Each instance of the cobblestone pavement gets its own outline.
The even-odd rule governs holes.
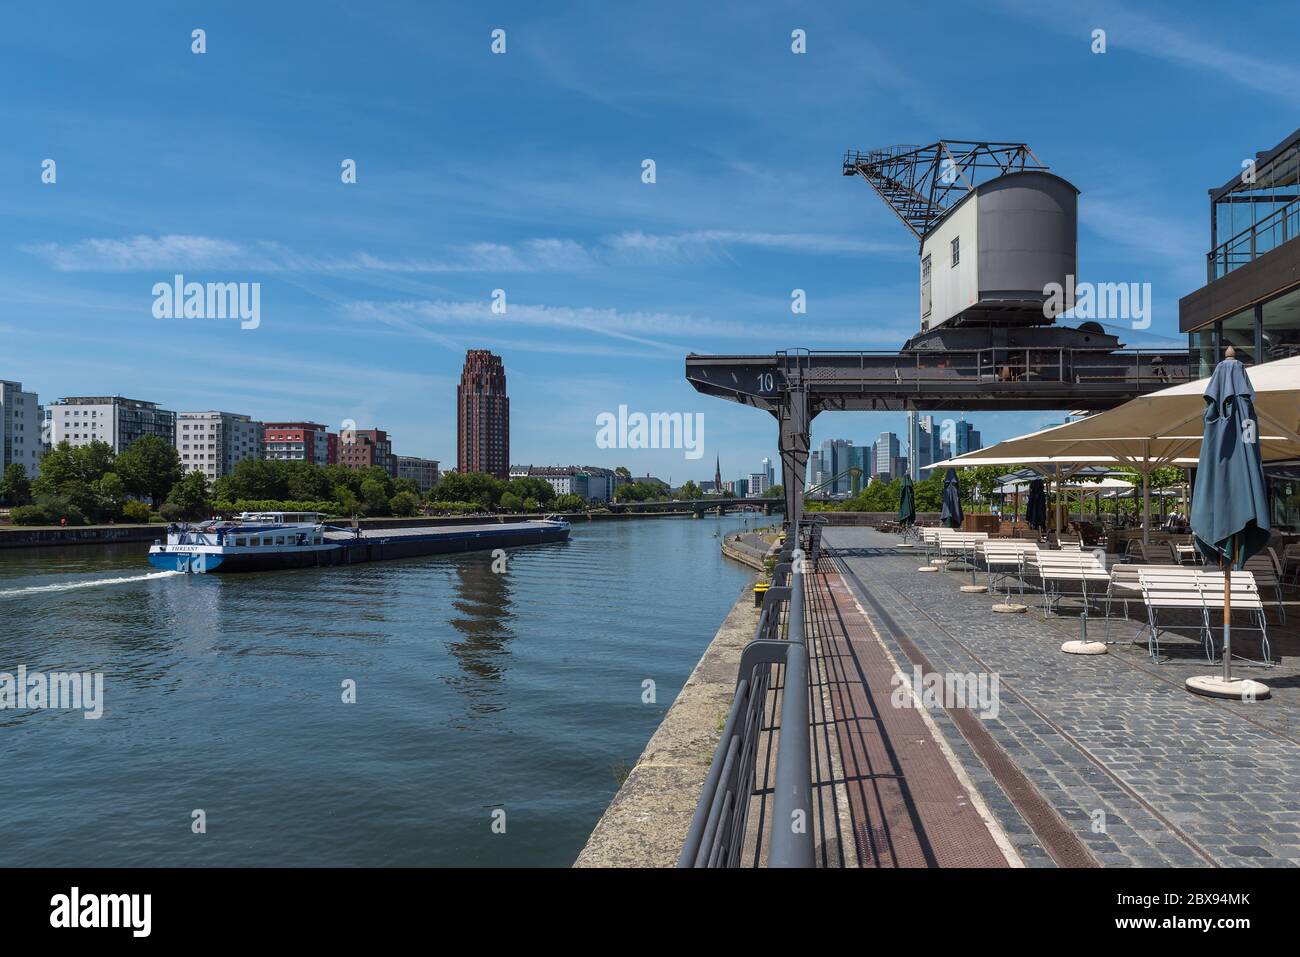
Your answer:
[[[1171,663],[1151,664],[1137,621],[1115,620],[1110,636],[1123,642],[1101,657],[1065,655],[1059,645],[1080,633],[1068,604],[1060,618],[1044,620],[1027,592],[1028,613],[994,615],[990,595],[961,593],[971,576],[958,570],[918,575],[919,555],[894,551],[897,538],[864,528],[831,528],[824,541],[838,552],[850,583],[872,623],[901,663],[909,658],[898,638],[912,642],[940,673],[999,675],[1000,698],[997,716],[981,716],[985,728],[1104,866],[1295,866],[1300,863],[1300,742],[1296,738],[1300,666],[1293,639],[1273,631],[1275,653],[1283,653],[1278,667],[1243,671],[1275,688],[1273,699],[1248,704],[1213,701],[1187,693],[1181,683],[1188,674],[1213,672],[1193,637]],[[1053,866],[1037,838],[945,711],[935,710],[934,718],[989,806],[1029,866]]]

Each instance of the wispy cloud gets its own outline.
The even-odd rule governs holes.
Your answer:
[[[721,230],[703,230],[668,234],[650,234],[636,231],[620,233],[606,238],[605,243],[609,248],[632,259],[679,262],[717,255],[731,248],[742,247],[814,255],[850,256],[881,255],[903,258],[911,253],[910,247],[902,243],[887,243],[825,234],[756,232]]]
[[[1166,11],[1163,17],[1137,13],[1111,3],[1092,3],[1085,5],[1059,0],[1005,0],[1003,6],[1017,14],[1050,27],[1055,31],[1076,36],[1084,44],[1093,28],[1105,28],[1108,48],[1121,49],[1186,66],[1198,71],[1214,73],[1237,85],[1294,103],[1300,101],[1300,69],[1291,63],[1271,61],[1261,56],[1258,49],[1243,50],[1217,41],[1214,37],[1198,36],[1183,27],[1188,15],[1187,6],[1180,4]]]
[[[345,315],[358,320],[378,322],[429,338],[471,328],[479,338],[510,327],[549,330],[556,333],[579,333],[584,340],[594,335],[624,340],[678,358],[702,342],[714,340],[740,340],[758,349],[769,340],[785,343],[794,338],[824,343],[869,345],[900,342],[910,330],[857,326],[816,326],[806,323],[762,323],[667,312],[639,311],[558,305],[507,303],[506,313],[493,313],[488,301],[359,301],[342,306]],[[544,351],[568,352],[572,348],[559,339],[547,342]],[[494,340],[503,345],[508,340]]]
[[[882,243],[825,234],[714,230],[661,234],[630,232],[612,234],[588,244],[565,238],[535,238],[512,244],[475,243],[452,248],[442,258],[381,256],[361,250],[336,257],[297,252],[271,240],[246,243],[200,235],[139,235],[120,239],[95,238],[69,243],[46,242],[23,245],[21,249],[62,272],[122,272],[183,269],[243,269],[264,272],[339,273],[390,272],[415,274],[565,272],[580,272],[599,265],[704,261],[726,256],[731,249],[748,248],[818,256],[906,255],[908,251],[902,244]]]

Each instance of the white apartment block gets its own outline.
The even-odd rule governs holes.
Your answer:
[[[158,407],[156,403],[129,399],[118,396],[102,397],[65,397],[50,404],[45,411],[50,430],[50,445],[55,446],[66,440],[72,446],[85,446],[96,440],[110,444],[115,454],[120,454],[133,442],[144,435],[155,435],[169,444],[174,444],[176,433],[176,413]]]
[[[210,483],[230,473],[238,461],[245,458],[261,458],[262,452],[263,424],[252,420],[249,416],[216,411],[201,412],[182,412],[177,416],[175,445],[184,471],[201,471]]]
[[[748,497],[761,497],[769,490],[768,475],[766,471],[755,473],[750,473],[748,477]]]
[[[22,464],[29,478],[36,478],[44,450],[42,440],[43,411],[39,405],[36,393],[23,391],[21,383],[0,379],[0,473],[11,464]]]

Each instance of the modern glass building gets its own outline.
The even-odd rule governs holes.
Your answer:
[[[1188,333],[1199,376],[1208,376],[1228,345],[1233,345],[1237,358],[1250,365],[1300,354],[1300,133],[1298,129],[1276,146],[1242,162],[1242,168],[1221,186],[1210,190],[1210,235],[1206,285],[1179,301],[1180,331]],[[1300,529],[1300,462],[1292,466],[1274,466],[1267,469],[1275,530],[1290,531]]]

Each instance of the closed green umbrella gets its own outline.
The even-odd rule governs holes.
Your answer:
[[[1233,569],[1241,569],[1248,558],[1265,546],[1270,536],[1268,501],[1258,440],[1258,420],[1254,407],[1255,394],[1244,365],[1233,357],[1230,347],[1226,358],[1217,365],[1205,389],[1204,429],[1191,513],[1191,524],[1198,550],[1223,566],[1228,577]],[[1224,600],[1224,682],[1231,681],[1230,583],[1225,579]]]
[[[1042,479],[1037,478],[1031,481],[1026,510],[1026,521],[1029,526],[1040,531],[1046,531],[1047,516],[1045,487]]]
[[[901,478],[900,501],[898,513],[898,521],[905,529],[914,524],[916,515],[914,487],[909,477],[905,475]]]
[[[955,469],[950,467],[945,474],[942,504],[941,521],[953,529],[957,529],[962,525],[964,518],[961,505],[959,484]]]

